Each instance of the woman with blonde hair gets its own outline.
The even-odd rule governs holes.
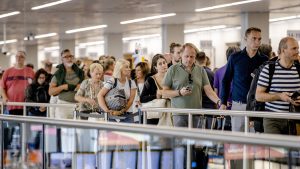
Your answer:
[[[86,114],[90,114],[88,113],[99,111],[99,106],[97,98],[97,95],[102,87],[103,87],[103,83],[101,80],[101,78],[103,74],[103,68],[101,64],[97,63],[92,63],[89,67],[89,73],[91,77],[91,78],[85,80],[81,83],[80,87],[75,96],[75,100],[79,102],[80,104],[80,112]],[[86,119],[88,118],[82,116],[81,119]]]
[[[122,122],[132,123],[134,120],[134,116],[132,112],[133,111],[131,107],[133,103],[136,92],[136,85],[133,81],[129,79],[131,71],[129,61],[128,61],[124,59],[120,59],[116,61],[115,67],[113,73],[113,78],[112,78],[105,82],[103,87],[100,91],[98,95],[98,101],[100,106],[102,110],[112,116],[119,116],[122,118],[118,119]],[[109,109],[108,104],[105,99],[106,94],[111,90],[114,88],[121,90],[124,90],[126,99],[126,104],[124,108],[120,110],[117,110]]]

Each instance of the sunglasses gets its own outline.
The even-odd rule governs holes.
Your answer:
[[[189,80],[189,84],[192,84],[193,83],[192,74],[189,74],[188,79]]]

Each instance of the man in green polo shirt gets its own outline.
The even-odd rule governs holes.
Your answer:
[[[211,87],[206,73],[203,67],[195,65],[195,60],[198,49],[194,45],[190,43],[186,43],[182,48],[181,56],[182,62],[178,64],[171,66],[168,70],[163,82],[164,96],[171,98],[171,108],[187,108],[202,109],[202,90],[204,90],[206,94],[211,100],[217,104],[220,104],[220,100],[216,94]],[[188,115],[177,114],[173,113],[173,120],[174,126],[183,127],[188,126]],[[196,127],[199,119],[199,116],[193,119],[193,126]]]

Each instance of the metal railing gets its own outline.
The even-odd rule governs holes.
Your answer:
[[[76,128],[85,128],[106,130],[113,131],[118,131],[136,133],[160,135],[170,137],[177,137],[191,139],[196,139],[218,141],[234,143],[251,144],[272,146],[279,147],[300,148],[300,138],[296,136],[286,136],[284,137],[276,135],[266,134],[259,134],[249,133],[245,134],[238,132],[215,131],[207,130],[192,129],[182,128],[172,128],[160,126],[142,125],[136,124],[132,124],[109,122],[94,122],[81,120],[55,119],[40,117],[28,117],[8,115],[0,115],[0,121],[12,121],[24,123],[34,123],[48,125],[52,125],[69,127]]]
[[[0,121],[15,121],[23,123],[37,123],[45,125],[55,125],[78,128],[88,128],[97,129],[118,131],[138,133],[176,137],[192,139],[197,139],[235,143],[250,144],[262,145],[292,148],[300,148],[300,138],[296,136],[286,136],[284,137],[276,135],[248,133],[248,118],[251,117],[279,118],[286,119],[300,119],[300,115],[295,113],[262,112],[248,111],[218,110],[192,109],[164,108],[151,108],[141,107],[141,111],[143,112],[144,124],[146,124],[147,111],[151,111],[175,113],[186,115],[189,117],[189,128],[175,128],[151,126],[132,124],[128,124],[105,122],[89,122],[77,120],[70,120],[56,119],[37,117],[24,117],[26,114],[26,106],[60,107],[58,106],[76,108],[77,104],[55,104],[33,103],[7,102],[9,103],[2,103],[2,113],[4,105],[19,105],[24,106],[24,116],[20,116],[0,115]],[[192,126],[192,115],[216,115],[245,116],[245,133],[235,132],[217,131],[193,129]],[[189,155],[191,150],[188,142],[187,145],[187,159],[189,162],[191,158]],[[190,168],[190,163],[187,163],[187,168]],[[106,122],[107,120],[107,116],[105,116]],[[22,150],[23,153],[26,150]]]
[[[188,118],[189,128],[193,127],[192,126],[192,116],[195,115],[206,115],[233,116],[243,116],[245,119],[245,132],[246,134],[249,130],[249,125],[248,127],[249,121],[249,117],[260,117],[265,118],[290,119],[299,120],[300,118],[300,113],[277,112],[257,111],[244,111],[228,110],[208,109],[191,109],[171,108],[160,108],[140,107],[141,111],[143,112],[143,116],[146,117],[147,115],[147,111],[155,112],[159,112],[164,113],[162,112],[171,113],[175,113],[179,114],[186,115],[190,118]]]

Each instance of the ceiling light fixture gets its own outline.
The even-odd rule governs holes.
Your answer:
[[[15,12],[6,13],[4,14],[0,14],[0,18],[3,18],[15,15],[20,14],[20,12],[19,11],[15,11]]]
[[[160,37],[160,34],[152,34],[148,35],[145,35],[132,37],[128,37],[122,38],[123,41],[127,41],[134,40],[143,39],[156,37]]]
[[[232,6],[240,5],[243,4],[255,2],[260,1],[262,0],[244,0],[246,1],[242,1],[231,3],[223,4],[214,6],[208,7],[203,8],[195,9],[195,12],[199,12],[211,10],[221,8]]]
[[[92,30],[97,29],[105,28],[108,26],[106,25],[99,25],[95,26],[87,27],[75,29],[65,31],[65,33],[69,34],[79,32]]]
[[[31,10],[36,10],[49,7],[53,6],[67,2],[72,1],[70,0],[61,0],[57,1],[45,4],[38,6],[32,7]]]
[[[88,46],[100,45],[104,44],[104,41],[96,41],[92,42],[80,43],[79,46],[81,48]]]
[[[175,13],[170,13],[166,14],[154,16],[142,18],[130,20],[120,22],[120,24],[127,24],[139,22],[143,22],[144,21],[157,19],[167,17],[175,16],[177,14]]]
[[[222,29],[226,28],[226,25],[217,25],[219,26],[204,27],[196,29],[184,30],[184,33],[191,33],[205,31],[214,30],[218,29]]]
[[[0,45],[6,44],[13,43],[17,42],[17,39],[11,39],[13,40],[0,41]]]
[[[44,51],[48,52],[55,51],[60,49],[59,46],[55,46],[51,47],[46,47],[45,46]]]
[[[34,36],[35,39],[39,39],[44,38],[55,36],[58,34],[56,33],[49,33],[47,34],[42,34]]]
[[[293,19],[300,18],[300,15],[296,16],[297,15],[293,16],[290,16],[277,18],[269,19],[269,22],[276,22],[280,21],[289,20]]]

